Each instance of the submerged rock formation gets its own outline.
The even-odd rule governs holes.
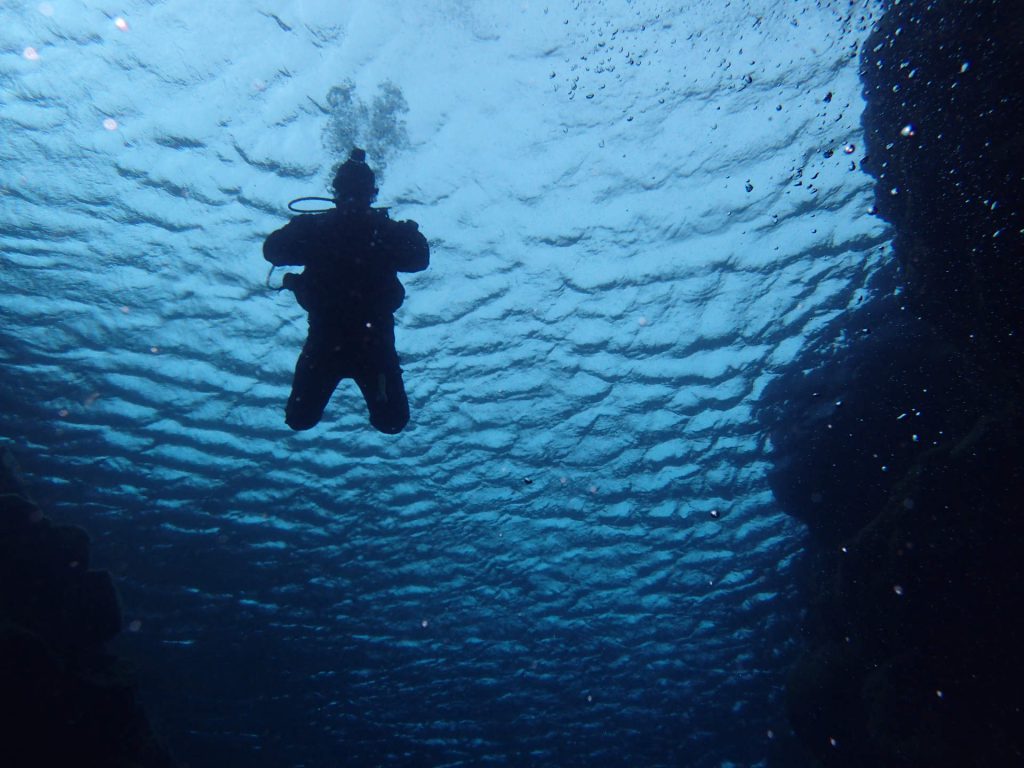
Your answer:
[[[82,528],[52,523],[32,501],[17,479],[12,455],[0,446],[0,712],[0,765],[68,765],[159,768],[173,764],[153,735],[139,703],[132,675],[121,661],[107,652],[105,644],[121,630],[121,615],[117,595],[109,572],[89,568],[89,538]]]
[[[1024,343],[1019,319],[1024,298],[1024,132],[1024,98],[1017,83],[1019,62],[1024,60],[1024,17],[1016,3],[993,0],[894,0],[862,50],[867,150],[864,166],[876,179],[876,212],[892,225],[899,287],[847,323],[858,338],[834,360],[810,374],[795,373],[777,382],[766,396],[777,456],[770,483],[784,508],[807,523],[814,539],[807,653],[792,674],[788,694],[792,725],[818,766],[952,768],[1024,764],[1024,636],[1015,615],[1024,584],[1024,566],[1018,550],[1024,538],[1020,501],[1024,496],[1024,410],[1021,403]]]

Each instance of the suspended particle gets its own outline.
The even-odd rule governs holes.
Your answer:
[[[717,509],[713,509],[712,511],[711,509],[710,516],[714,519],[719,519],[720,515],[720,513]]]
[[[856,149],[856,146],[852,143],[847,143],[843,149],[844,153],[848,155],[853,153]]]
[[[156,346],[151,346],[150,348],[150,352],[154,354],[156,354],[159,352],[159,348]]]
[[[120,31],[128,31],[129,27],[127,21],[122,17],[118,17],[114,20],[114,24]]]
[[[894,594],[898,596],[903,596],[904,592],[903,587],[900,585],[894,585],[893,590]]]
[[[935,691],[937,698],[941,699],[944,698],[944,694],[942,690],[938,689]]]
[[[66,418],[69,414],[69,410],[64,408],[63,408],[58,411],[58,415],[62,418]]]
[[[422,621],[421,619],[421,627],[426,629],[429,625],[429,621],[427,619],[423,619]]]
[[[900,132],[901,136],[906,137],[911,137],[915,135],[915,130],[912,124],[907,124],[902,128]]]
[[[128,625],[128,631],[131,632],[136,633],[140,631],[142,626],[142,622],[137,619],[131,621]]]
[[[637,321],[639,326],[646,326],[649,322],[647,318],[643,316],[640,316]]]
[[[32,61],[38,61],[40,57],[38,51],[33,47],[29,46],[24,49],[23,53],[23,57],[27,60]]]
[[[112,118],[108,117],[103,120],[102,124],[105,129],[109,131],[114,131],[118,129],[118,124],[116,120]]]
[[[526,485],[531,485],[533,482],[532,478],[528,477],[524,477],[523,480]]]

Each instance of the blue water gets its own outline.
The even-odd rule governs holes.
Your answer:
[[[859,46],[878,10],[875,2],[562,2],[270,2],[7,2],[0,9],[0,356],[0,434],[11,441],[49,515],[90,529],[96,565],[112,569],[122,592],[126,629],[117,650],[136,662],[151,714],[175,753],[195,766],[478,765],[735,766],[794,765],[783,703],[785,671],[799,649],[798,565],[806,531],[777,508],[765,480],[772,448],[756,415],[765,385],[816,350],[844,344],[831,322],[872,297],[866,286],[888,263],[887,230],[870,214],[872,180],[861,172]],[[398,438],[373,432],[354,384],[343,383],[317,430],[295,435],[282,422],[295,360],[305,335],[305,316],[288,295],[266,290],[261,239],[286,221],[288,199],[325,193],[333,166],[354,142],[365,147],[392,216],[417,220],[433,246],[430,270],[402,277],[409,294],[396,322],[413,422]]]

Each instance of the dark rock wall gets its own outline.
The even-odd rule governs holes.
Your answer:
[[[172,764],[153,734],[138,701],[133,677],[122,662],[107,652],[105,644],[121,630],[121,617],[117,594],[108,571],[89,569],[89,538],[83,529],[48,521],[17,480],[13,456],[0,445],[0,713],[0,766],[47,766],[60,765],[159,768]]]
[[[862,51],[862,75],[867,103],[863,118],[869,155],[862,166],[877,179],[876,204],[878,214],[894,226],[896,254],[905,272],[912,306],[951,341],[998,366],[1012,365],[1019,375],[1024,339],[1019,322],[1024,285],[1022,179],[1024,92],[1020,87],[1024,32],[1024,9],[1018,0],[905,0],[891,4]]]
[[[1022,190],[1024,186],[1024,100],[1019,82],[1024,58],[1024,6],[1015,0],[904,0],[892,3],[861,51],[865,96],[866,170],[876,178],[876,212],[892,225],[897,273],[875,303],[831,330],[853,340],[824,365],[780,379],[765,395],[777,459],[769,480],[784,509],[807,523],[815,543],[809,559],[808,652],[793,672],[788,690],[791,721],[816,766],[940,768],[1024,765],[1024,636],[1017,616],[1024,591],[1024,515],[1024,410],[1021,405],[1024,268]]]

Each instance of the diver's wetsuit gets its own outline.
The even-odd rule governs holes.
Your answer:
[[[268,237],[263,246],[264,258],[275,266],[305,266],[301,275],[286,274],[285,284],[308,313],[309,335],[296,365],[292,391],[286,407],[286,423],[295,430],[305,430],[317,425],[335,388],[343,378],[353,378],[361,390],[369,410],[371,424],[382,433],[397,434],[409,421],[409,408],[395,346],[393,313],[403,303],[405,291],[395,272],[415,272],[428,268],[430,247],[414,221],[391,221],[385,209],[368,208],[353,210],[338,209],[322,213],[300,215]]]

